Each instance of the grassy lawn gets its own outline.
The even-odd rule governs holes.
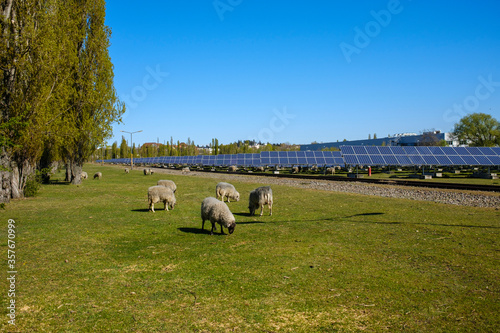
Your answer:
[[[360,331],[459,332],[494,332],[500,327],[500,210],[464,207],[425,202],[273,186],[274,200],[273,215],[248,216],[248,193],[260,184],[233,182],[243,199],[228,205],[236,217],[237,227],[232,235],[209,235],[209,223],[201,231],[200,204],[205,197],[215,195],[217,180],[191,176],[143,175],[139,169],[125,175],[122,168],[87,165],[84,169],[91,176],[98,170],[104,174],[101,180],[88,180],[78,187],[62,183],[43,186],[38,197],[12,202],[1,211],[0,246],[3,257],[0,276],[1,314],[0,331],[25,332],[352,332]],[[16,220],[16,326],[9,325],[7,315],[7,219]],[[160,179],[171,179],[177,183],[177,205],[173,211],[162,211],[163,204],[155,205],[156,213],[147,212],[147,188]]]

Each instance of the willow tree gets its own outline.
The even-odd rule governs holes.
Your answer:
[[[63,3],[68,8],[70,25],[66,36],[69,40],[71,45],[69,59],[71,74],[71,79],[68,83],[70,91],[67,101],[67,107],[61,119],[61,126],[66,135],[63,151],[71,183],[76,184],[81,183],[81,173],[83,165],[99,145],[112,135],[112,123],[121,121],[121,116],[125,110],[124,105],[118,100],[114,86],[113,66],[108,52],[111,31],[105,24],[105,0],[70,0]]]

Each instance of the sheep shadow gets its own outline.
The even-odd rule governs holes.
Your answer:
[[[177,229],[180,231],[186,233],[197,234],[201,234],[210,235],[210,230],[206,229],[196,228],[188,228],[182,227]],[[213,233],[215,234],[212,235],[222,236],[226,235],[227,237],[227,233],[223,234],[220,233],[220,228],[219,231]]]
[[[142,209],[133,209],[130,211],[135,212],[149,212],[149,209],[148,208],[144,208]]]

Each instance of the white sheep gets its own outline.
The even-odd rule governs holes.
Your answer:
[[[145,176],[146,175],[151,175],[155,172],[150,168],[145,169],[143,171]]]
[[[260,187],[250,192],[249,199],[249,205],[250,215],[254,215],[256,210],[260,207],[261,210],[260,215],[261,217],[263,214],[263,205],[269,205],[270,215],[271,217],[272,213],[272,208],[273,200],[272,189],[268,186],[263,186],[265,187]]]
[[[163,202],[165,206],[165,210],[169,210],[168,208],[174,209],[176,202],[175,196],[171,189],[164,186],[160,186],[152,186],[148,188],[148,196],[149,210],[154,212],[154,204],[159,202]]]
[[[227,227],[229,234],[233,234],[236,224],[235,219],[233,215],[229,209],[226,203],[222,202],[217,199],[213,197],[208,197],[203,200],[201,207],[202,228],[204,231],[204,226],[205,220],[209,220],[211,222],[212,226],[210,234],[213,235],[214,230],[216,230],[216,222],[221,226],[221,234],[224,234],[223,227]]]
[[[234,165],[233,165],[228,168],[228,172],[235,172],[239,169]]]
[[[298,166],[294,166],[293,168],[292,166],[292,173],[295,174],[299,173],[299,167]]]
[[[93,178],[95,181],[96,177],[97,179],[101,179],[102,175],[102,174],[101,172],[96,172],[98,173],[95,173]]]
[[[175,193],[177,188],[175,183],[171,180],[158,180],[157,185],[166,187],[170,189]]]
[[[124,170],[127,175],[129,173],[129,169],[127,168],[124,169]]]
[[[225,182],[219,182],[216,186],[216,195],[217,199],[221,198],[221,201],[224,201],[226,196],[227,197],[227,201],[229,204],[230,200],[230,199],[234,201],[239,201],[240,197],[240,194],[238,193],[233,185]]]
[[[181,168],[183,169],[181,170],[183,174],[189,173],[190,172],[190,168],[188,167],[183,167],[185,168]]]
[[[85,179],[84,180],[88,179],[88,175],[87,172],[83,171],[81,173],[81,179]]]
[[[334,175],[335,173],[335,167],[329,167],[327,168],[326,169],[326,174],[329,174]]]

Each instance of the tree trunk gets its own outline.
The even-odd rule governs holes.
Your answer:
[[[71,184],[76,185],[78,185],[82,183],[82,181],[81,176],[83,167],[83,163],[78,163],[80,162],[73,161],[71,164]]]
[[[65,163],[66,168],[66,172],[65,181],[70,182],[71,180],[71,162],[69,161]]]
[[[11,165],[12,170],[11,175],[11,198],[14,199],[24,198],[24,189],[29,176],[33,175],[35,173],[36,165],[31,165],[28,161],[24,161],[19,164],[12,160]]]

